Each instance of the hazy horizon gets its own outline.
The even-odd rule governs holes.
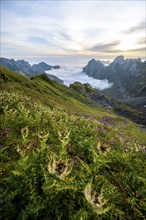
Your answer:
[[[112,61],[117,55],[122,55],[126,58],[140,58],[145,59],[145,1],[64,1],[41,1],[27,0],[23,1],[17,0],[1,0],[1,52],[0,56],[9,58],[30,60],[49,59],[50,56],[53,59],[69,59],[70,56],[75,59],[88,60],[92,58],[103,60],[108,60]]]

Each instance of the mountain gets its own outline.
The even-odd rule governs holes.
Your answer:
[[[9,59],[0,57],[0,66],[3,66],[8,68],[18,73],[20,73],[29,77],[36,76],[34,75],[39,75],[40,73],[44,73],[45,71],[53,69],[57,69],[62,68],[59,65],[53,66],[47,64],[43,62],[39,63],[40,64],[35,64],[31,66],[27,61],[21,60],[16,61],[13,59]],[[57,77],[52,75],[48,74],[48,77],[53,80],[58,82],[59,83],[63,84],[63,81]]]
[[[107,66],[105,66],[98,60],[93,59],[89,61],[87,65],[83,68],[83,71],[89,76],[93,77],[97,79],[108,79],[110,83],[111,82],[114,83],[112,87],[103,91],[103,93],[108,95],[117,99],[125,99],[130,98],[141,97],[146,96],[146,66],[146,61],[142,63],[141,59],[127,59],[125,60],[123,56],[117,56],[114,61]]]
[[[43,74],[29,78],[1,66],[0,71],[0,168],[1,177],[0,182],[1,186],[0,190],[1,194],[1,219],[7,220],[14,219],[28,219],[75,220],[120,219],[135,220],[145,219],[146,213],[145,199],[146,189],[146,172],[144,172],[146,165],[145,127],[141,123],[145,116],[143,112],[116,101],[99,93],[88,84],[82,84],[77,82],[67,87],[49,79],[47,75]]]
[[[101,78],[102,78],[106,68],[102,62],[98,60],[97,61],[94,59],[93,59],[89,61],[86,67],[83,68],[83,71],[89,76],[96,78],[96,77]]]
[[[61,67],[57,65],[56,66],[52,66],[47,64],[43,62],[40,62],[42,63],[32,65],[32,69],[37,72],[40,73],[44,72],[48,70],[51,70],[52,68],[55,69],[60,69]]]
[[[0,61],[0,66],[4,66],[16,72],[24,74],[35,74],[36,72],[32,70],[31,65],[27,62],[23,60],[14,61],[16,60],[12,59],[3,58],[1,56]]]

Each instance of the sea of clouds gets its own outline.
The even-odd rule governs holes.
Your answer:
[[[108,82],[108,80],[107,79],[101,80],[90,77],[83,72],[81,66],[61,66],[61,68],[59,69],[54,69],[47,71],[45,71],[49,74],[54,75],[63,80],[64,84],[68,86],[76,81],[83,83],[88,83],[94,88],[95,88],[99,90],[103,90],[112,87],[113,84]]]

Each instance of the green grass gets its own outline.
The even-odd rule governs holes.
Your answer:
[[[134,220],[146,218],[146,157],[145,134],[138,125],[126,119],[107,111],[102,106],[88,105],[79,101],[71,96],[72,91],[68,94],[68,88],[51,81],[45,80],[39,77],[33,80],[26,79],[22,76],[16,80],[16,75],[5,70],[6,77],[9,79],[5,84],[2,80],[1,86],[0,107],[0,127],[1,131],[0,135],[1,143],[0,147],[1,187],[1,218],[6,220],[13,219],[27,219],[72,220],[125,219]]]

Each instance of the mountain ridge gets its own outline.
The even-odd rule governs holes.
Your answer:
[[[84,71],[87,75],[97,79],[107,79],[108,81],[113,83],[112,87],[103,91],[104,94],[107,94],[112,97],[117,99],[136,98],[134,97],[146,96],[146,83],[145,85],[146,79],[146,61],[142,62],[140,58],[136,59],[128,59],[124,60],[124,58],[122,55],[115,58],[114,61],[107,66],[104,66],[102,62],[98,60],[93,59],[89,61],[87,65],[83,68],[83,73]]]
[[[23,60],[19,60],[15,61],[14,59],[9,59],[1,57],[0,58],[0,66],[3,66],[10,69],[11,70],[21,74],[25,75],[29,77],[34,77],[32,76],[38,75],[45,72],[46,71],[53,69],[59,69],[62,68],[58,65],[53,66],[49,65],[44,62],[40,62],[39,64],[34,64],[31,66],[28,61]],[[48,77],[50,77],[50,79],[54,80],[61,84],[63,84],[63,81],[57,77],[50,74],[48,74]]]

